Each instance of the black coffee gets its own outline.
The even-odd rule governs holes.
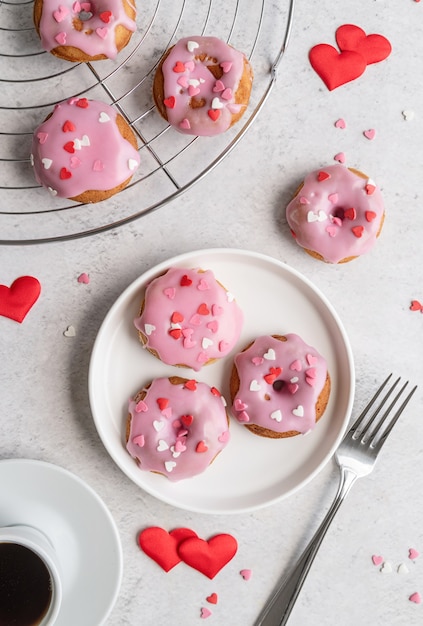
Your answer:
[[[0,626],[35,626],[39,624],[45,615],[51,602],[52,590],[51,578],[45,563],[31,550],[16,543],[0,542]]]

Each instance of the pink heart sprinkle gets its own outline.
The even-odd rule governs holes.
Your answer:
[[[421,602],[421,597],[419,593],[418,592],[414,592],[409,598],[410,601],[416,603],[416,604],[420,604]]]
[[[190,97],[194,97],[200,93],[200,89],[199,88],[192,85],[190,85],[188,89],[188,92]]]
[[[83,273],[78,276],[77,280],[79,283],[88,284],[90,281],[89,275],[87,273]]]
[[[201,291],[205,291],[210,289],[210,287],[208,283],[205,279],[201,279],[198,284],[197,289]]]
[[[298,388],[298,384],[293,383],[289,383],[287,386],[288,390],[291,394],[295,394],[297,391],[299,387]]]
[[[372,555],[372,561],[375,566],[381,565],[383,562],[383,557],[379,555]]]
[[[335,123],[335,127],[341,129],[345,129],[346,127],[346,123],[344,119],[340,118]]]
[[[81,163],[80,159],[78,157],[74,156],[73,155],[70,159],[70,167],[74,169],[78,167]]]
[[[247,408],[247,404],[243,403],[241,399],[237,398],[236,398],[234,402],[234,407],[236,411],[242,411],[246,409]]]
[[[337,230],[336,226],[332,225],[329,225],[331,226],[326,227],[326,231],[330,236],[331,237],[335,237]]]
[[[190,319],[189,321],[192,325],[199,326],[201,325],[201,316],[198,314],[194,314]]]
[[[218,93],[224,91],[225,87],[224,83],[220,80],[217,80],[213,88],[213,92]]]
[[[244,411],[243,411],[236,416],[239,422],[249,422],[250,420],[249,415]]]
[[[161,414],[165,416],[165,417],[169,419],[172,415],[172,408],[170,407],[165,407],[161,412]]]
[[[339,197],[337,193],[333,193],[328,195],[328,199],[332,204],[336,204],[338,203],[338,199]]]
[[[185,63],[185,69],[192,72],[195,68],[195,63],[193,61],[189,61]]]
[[[61,5],[60,5],[58,10],[54,11],[53,14],[55,21],[59,23],[65,19],[69,12],[68,8]]]
[[[230,100],[232,97],[232,91],[230,88],[226,88],[221,95],[221,98],[225,100]]]
[[[143,435],[138,435],[132,440],[134,444],[140,446],[138,447],[143,447],[145,444],[145,439]]]
[[[318,360],[319,359],[315,356],[311,354],[307,354],[306,357],[307,362],[309,365],[313,365],[317,364]]]
[[[184,88],[187,88],[188,86],[188,80],[187,76],[182,76],[177,79],[177,83]]]
[[[101,39],[105,39],[107,36],[108,32],[108,28],[104,27],[100,27],[96,29],[96,33]]]
[[[310,203],[307,198],[303,197],[305,196],[300,196],[299,200],[300,204],[305,205],[309,205]]]
[[[100,160],[96,160],[93,164],[93,171],[99,172],[103,171],[104,167],[104,165]]]
[[[60,45],[65,45],[66,43],[66,33],[64,32],[60,32],[59,34],[54,37],[55,41]]]
[[[145,412],[148,410],[148,407],[146,403],[142,400],[141,400],[136,404],[135,409],[136,413]]]
[[[48,133],[43,132],[39,132],[38,134],[37,132],[37,137],[39,141],[40,144],[44,144],[46,141],[48,137]]]
[[[373,140],[375,136],[376,132],[375,129],[369,129],[363,132],[363,133],[365,137],[369,140]]]
[[[229,440],[230,434],[228,429],[227,431],[225,431],[218,437],[218,441],[222,443],[226,443]]]
[[[302,370],[302,366],[300,361],[297,359],[290,365],[290,369],[294,371],[300,371]]]
[[[244,578],[243,579],[247,581],[251,579],[252,575],[252,570],[250,569],[244,569],[240,571],[240,575]]]
[[[252,360],[253,364],[259,366],[257,365],[261,365],[264,361],[263,357],[253,357]]]
[[[409,559],[414,560],[418,558],[419,556],[419,552],[416,550],[412,548],[410,548],[409,551]]]
[[[306,383],[313,387],[315,386],[316,382],[316,378],[311,378],[306,376]]]
[[[342,164],[344,164],[346,160],[345,153],[343,152],[339,152],[341,153],[337,153],[334,157],[334,160]]]
[[[212,321],[208,323],[207,323],[206,327],[210,330],[212,331],[210,332],[216,333],[218,329],[218,322],[216,321]]]
[[[223,311],[223,308],[216,304],[213,304],[212,307],[212,315],[215,316],[221,315]]]
[[[219,342],[218,348],[220,352],[224,352],[228,349],[229,345],[229,344],[227,341],[223,340]]]
[[[175,443],[175,451],[178,452],[183,452],[186,450],[186,446],[184,444],[181,440],[177,440]]]
[[[184,130],[189,130],[191,127],[190,123],[188,119],[185,118],[180,122],[179,127]]]
[[[205,619],[211,616],[212,614],[212,613],[208,608],[204,607],[202,607],[201,610],[201,618],[204,619]]]
[[[171,300],[173,300],[175,296],[176,291],[175,288],[171,287],[170,288],[166,288],[163,293]]]
[[[231,70],[232,66],[232,62],[222,62],[220,65],[224,73],[228,73]]]

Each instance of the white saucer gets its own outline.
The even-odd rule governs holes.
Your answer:
[[[2,486],[0,498],[0,525],[26,523],[38,528],[49,537],[58,553],[63,572],[63,598],[60,612],[55,626],[101,626],[109,615],[116,601],[122,578],[122,552],[118,530],[110,513],[98,495],[86,484],[75,475],[57,466],[40,461],[21,459],[0,460],[0,482]]]

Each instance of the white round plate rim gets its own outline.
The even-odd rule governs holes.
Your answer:
[[[127,476],[149,494],[170,505],[195,512],[215,514],[241,513],[255,510],[279,501],[295,492],[309,482],[331,458],[345,432],[352,408],[355,386],[353,356],[348,337],[337,313],[326,297],[310,280],[283,262],[261,253],[233,248],[212,248],[184,253],[159,263],[145,272],[128,286],[112,305],[99,329],[92,351],[89,370],[89,396],[93,418],[99,435],[110,456]],[[161,476],[140,470],[125,448],[125,420],[127,400],[154,377],[178,374],[217,386],[224,393],[223,371],[234,354],[255,336],[263,334],[285,334],[294,331],[327,358],[332,382],[331,397],[325,414],[308,437],[295,437],[288,440],[271,440],[253,435],[231,418],[231,442],[205,473],[194,478],[174,483]],[[142,348],[132,321],[137,316],[143,289],[148,282],[172,266],[209,268],[235,297],[244,313],[244,326],[240,340],[230,356],[197,372],[165,365]],[[267,287],[262,285],[268,277],[271,289],[264,292],[270,307],[272,297],[280,306],[279,290],[274,288],[275,282],[303,305],[300,311],[285,311],[285,315],[294,319],[292,328],[280,322],[281,312],[264,310],[262,298],[258,306],[252,302],[256,292]],[[280,454],[296,459],[294,476],[276,476],[276,483],[272,486],[272,478],[247,475],[250,462],[249,451],[253,455],[254,465],[263,460],[263,455],[278,461],[277,472],[283,472]],[[252,290],[234,279],[247,273],[257,273],[258,282]],[[226,494],[215,494],[216,488],[224,480]],[[275,465],[262,468],[270,472],[277,469]],[[301,467],[301,455],[310,467]],[[250,486],[244,488],[242,471]],[[230,493],[230,478],[234,481],[234,492]],[[318,432],[327,434],[329,441],[322,439]],[[135,367],[140,373],[137,384],[134,371]],[[335,426],[328,432],[328,423],[334,421]],[[310,320],[317,328],[308,329]],[[322,449],[321,454],[316,448],[317,442]],[[120,380],[122,390],[116,390]],[[342,374],[342,386],[338,382]]]
[[[0,526],[22,523],[33,525],[47,536],[57,551],[62,574],[63,598],[55,626],[73,626],[77,623],[95,623],[101,626],[109,616],[116,602],[121,586],[123,571],[123,555],[118,529],[110,512],[98,494],[78,476],[62,467],[41,460],[16,458],[0,460],[0,482],[9,486],[2,493],[1,500],[7,505],[0,507]]]

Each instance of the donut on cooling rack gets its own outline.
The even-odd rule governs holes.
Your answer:
[[[360,171],[346,167],[340,164],[335,164],[312,172],[307,176],[286,208],[286,218],[296,242],[312,256],[328,263],[346,263],[372,249],[382,229],[384,218],[384,204],[380,190],[373,181]]]
[[[226,446],[230,438],[228,418],[223,397],[216,388],[194,380],[173,376],[169,378],[157,378],[136,394],[134,399],[130,399],[126,428],[126,446],[129,453],[137,462],[140,469],[160,474],[173,481],[189,478],[204,472]]]
[[[181,133],[200,136],[212,136],[224,132],[240,119],[245,111],[249,101],[253,78],[253,72],[250,64],[244,55],[218,38],[212,37],[191,36],[180,40],[165,54],[159,65],[154,78],[153,94],[156,105],[162,117]]]
[[[54,110],[33,134],[31,160],[37,181],[50,191],[52,195],[71,199],[80,202],[92,203],[104,200],[122,190],[128,184],[140,162],[135,135],[125,119],[111,106],[101,102],[82,98],[72,98],[55,106]]]
[[[119,51],[127,45],[136,27],[135,21],[136,13],[134,0],[104,0],[100,3],[90,1],[68,0],[35,0],[34,7],[34,23],[43,47],[57,57],[73,62],[89,62],[108,58],[115,59]]]
[[[239,422],[254,434],[270,438],[284,438],[307,433],[312,430],[325,411],[329,398],[331,384],[326,362],[316,349],[308,345],[296,334],[259,336],[241,352],[236,355],[230,381],[230,389],[233,413]]]

